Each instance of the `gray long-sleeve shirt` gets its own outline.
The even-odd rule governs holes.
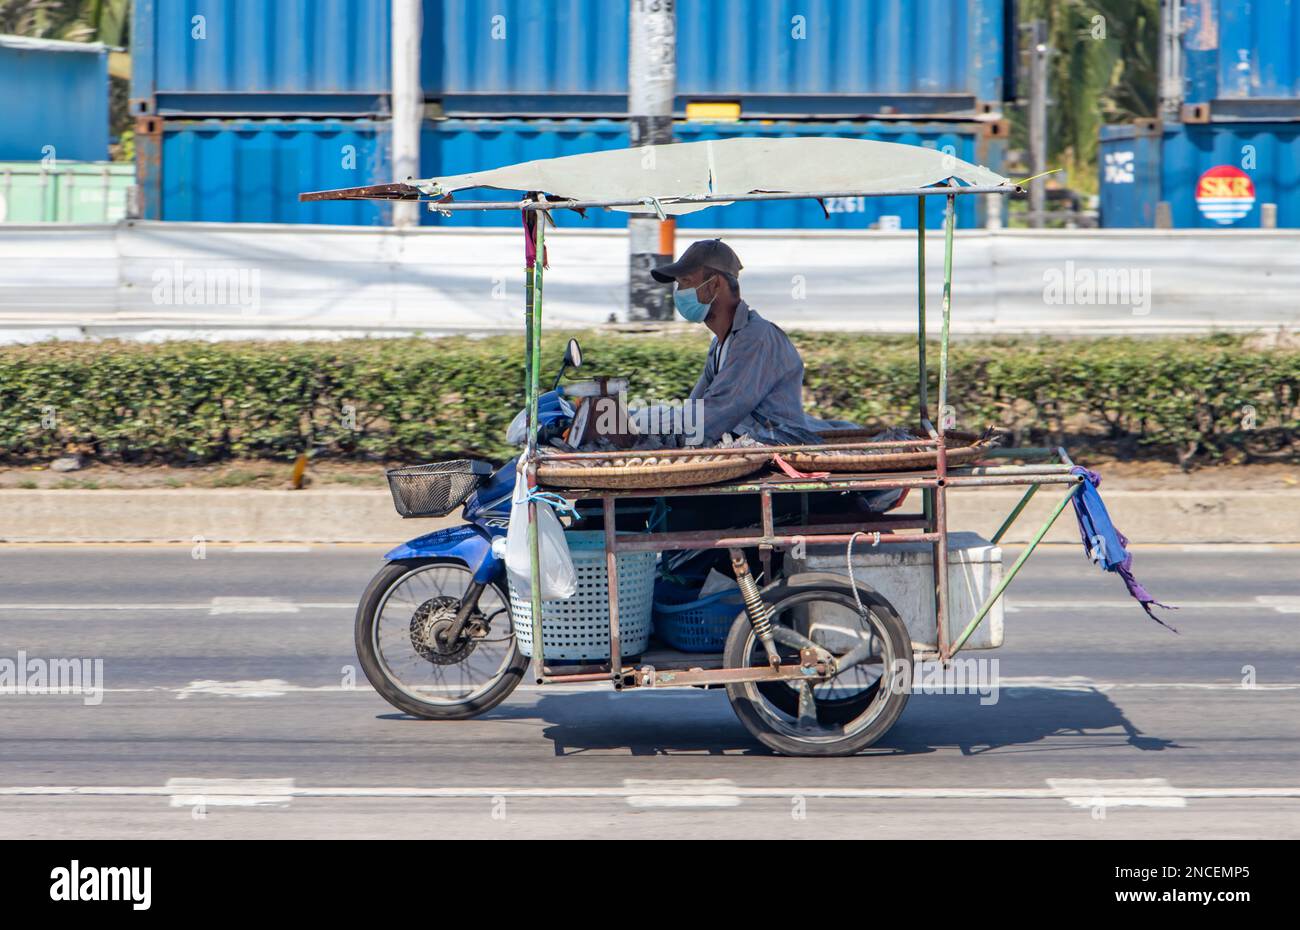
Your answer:
[[[726,340],[720,345],[716,336],[712,342],[704,370],[690,396],[691,401],[702,401],[703,444],[715,445],[724,433],[748,434],[761,441],[776,443],[816,442],[816,435],[807,429],[802,403],[803,364],[798,351],[779,327],[763,318],[741,300]]]

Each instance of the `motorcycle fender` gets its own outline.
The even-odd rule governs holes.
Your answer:
[[[473,571],[475,582],[486,583],[493,580],[504,564],[492,554],[490,537],[476,526],[467,524],[435,531],[407,542],[386,553],[384,557],[386,561],[432,558],[446,558],[460,560]]]

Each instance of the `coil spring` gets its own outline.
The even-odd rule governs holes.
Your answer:
[[[767,641],[772,638],[770,608],[762,599],[757,585],[752,575],[746,572],[738,580],[739,585],[749,618],[760,640]]]

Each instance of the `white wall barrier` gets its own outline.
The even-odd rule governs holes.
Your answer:
[[[396,230],[376,228],[123,222],[115,226],[0,226],[0,342],[31,341],[44,338],[306,338],[369,334],[510,332],[522,329],[523,275],[522,236],[513,230],[457,229]],[[1236,231],[1075,230],[958,232],[953,289],[954,331],[959,334],[1014,333],[1076,334],[1181,332],[1293,328],[1300,285],[1300,230]],[[753,307],[787,328],[911,333],[915,328],[916,236],[905,232],[732,231],[717,232],[734,246],[745,266],[742,291]],[[546,320],[551,326],[586,327],[626,319],[626,237],[622,231],[583,231],[561,216],[561,228],[546,238],[552,267],[546,279]],[[942,279],[942,236],[935,232],[927,242],[930,326],[937,328]],[[682,230],[679,250],[706,232]]]

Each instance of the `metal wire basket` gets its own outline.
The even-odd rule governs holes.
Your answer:
[[[396,510],[403,518],[422,517],[442,517],[459,507],[493,470],[490,463],[476,460],[456,460],[388,470],[386,474]]]

